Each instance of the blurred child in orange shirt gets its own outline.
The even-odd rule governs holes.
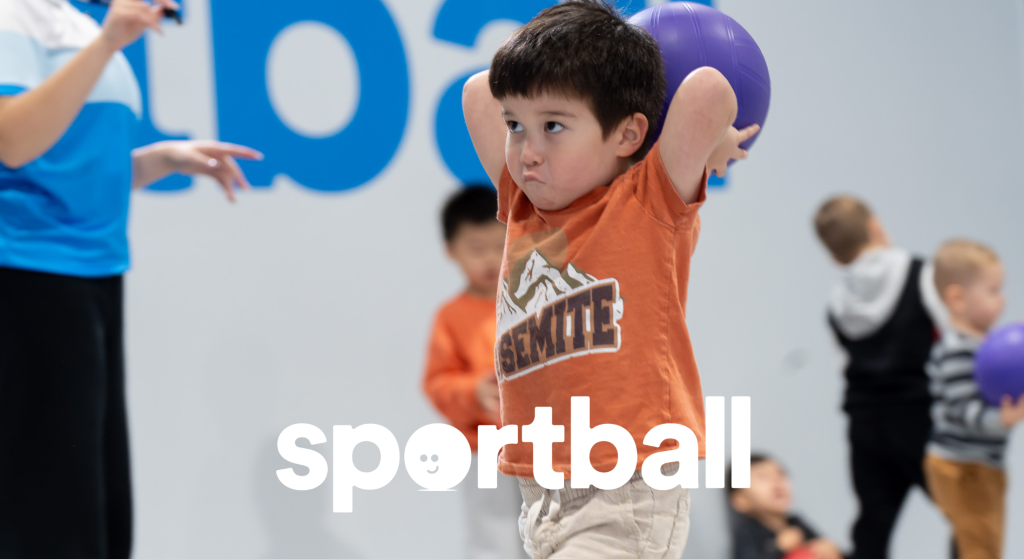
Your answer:
[[[459,265],[467,280],[466,289],[441,307],[436,316],[429,347],[423,388],[439,412],[466,436],[474,453],[472,472],[476,470],[477,428],[481,425],[498,425],[499,396],[494,364],[496,321],[495,301],[507,227],[497,220],[497,201],[495,189],[484,186],[468,186],[452,196],[444,207],[442,218],[447,252],[450,258]],[[467,556],[471,558],[506,559],[526,557],[518,531],[518,521],[522,500],[516,479],[499,475],[497,489],[479,489],[474,475],[469,475],[460,488],[465,497],[467,525]]]

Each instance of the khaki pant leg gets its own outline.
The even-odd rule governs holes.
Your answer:
[[[1001,559],[1004,529],[1006,477],[1003,471],[980,464],[960,463],[947,460],[931,454],[926,457],[925,472],[929,488],[935,501],[952,525],[961,559]]]

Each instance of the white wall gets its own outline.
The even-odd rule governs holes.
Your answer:
[[[128,277],[129,390],[139,558],[456,557],[462,553],[461,500],[457,493],[419,493],[403,471],[383,490],[356,493],[354,514],[330,513],[330,483],[304,494],[283,488],[273,472],[289,465],[275,453],[276,435],[296,421],[319,425],[378,423],[389,427],[402,443],[419,426],[439,420],[419,391],[421,368],[429,322],[437,305],[460,289],[460,275],[443,257],[436,213],[455,182],[438,156],[433,137],[434,104],[453,78],[486,61],[513,24],[489,26],[473,51],[437,43],[430,34],[438,0],[387,0],[406,44],[413,100],[405,138],[390,166],[366,187],[338,194],[315,193],[281,177],[268,189],[244,195],[234,207],[204,180],[185,193],[136,195],[131,223],[135,263]],[[836,274],[814,239],[809,220],[817,204],[834,191],[854,192],[871,202],[897,241],[925,254],[951,235],[968,235],[989,242],[1006,258],[1008,319],[1024,316],[1024,260],[1021,255],[1024,94],[1020,2],[843,2],[724,0],[718,4],[757,37],[772,72],[773,102],[767,125],[749,160],[735,167],[727,187],[710,194],[691,279],[690,324],[706,395],[753,396],[753,445],[781,457],[792,473],[799,511],[844,546],[856,511],[848,474],[843,415],[839,411],[842,358],[824,324],[823,299]],[[149,41],[154,116],[161,128],[216,137],[207,0],[189,0],[188,24]],[[915,495],[897,530],[895,558],[942,557],[948,543],[943,520],[920,495]],[[724,557],[726,541],[721,490],[697,490],[689,557]],[[1024,488],[1012,483],[1008,526],[1024,522]],[[1016,433],[1008,460],[1014,481],[1024,472],[1024,440]],[[1006,557],[1024,555],[1024,533],[1009,530]],[[359,463],[373,466],[373,452],[360,448]],[[314,57],[294,61],[313,70],[324,62]]]

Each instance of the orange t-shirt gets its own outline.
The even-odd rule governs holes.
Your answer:
[[[610,423],[622,426],[632,434],[638,451],[637,470],[648,455],[679,446],[669,439],[660,449],[643,445],[643,438],[651,428],[668,422],[688,426],[697,437],[700,457],[704,455],[704,411],[701,384],[684,317],[690,261],[701,228],[697,212],[706,197],[706,171],[696,203],[684,204],[671,182],[656,144],[643,160],[615,179],[610,186],[600,186],[559,211],[538,210],[513,180],[506,166],[499,182],[499,219],[508,224],[498,303],[495,367],[499,374],[502,423],[521,426],[533,423],[535,407],[552,407],[553,424],[565,426],[565,442],[553,444],[553,469],[570,477],[570,397],[590,396],[591,426]],[[504,446],[500,454],[499,470],[508,475],[533,477],[532,442]],[[598,443],[590,454],[593,468],[607,472],[616,464],[617,454],[611,443]]]
[[[476,388],[481,379],[488,377],[494,378],[495,312],[495,301],[463,293],[446,303],[437,313],[429,345],[423,389],[438,410],[450,423],[465,435],[473,451],[477,450],[477,426],[482,425],[494,425],[495,421],[481,408],[476,395]]]

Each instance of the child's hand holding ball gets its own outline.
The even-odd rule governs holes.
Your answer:
[[[1003,395],[1000,407],[1000,420],[1005,427],[1010,428],[1014,426],[1018,423],[1024,420],[1024,396],[1018,398],[1016,404],[1010,395]]]

